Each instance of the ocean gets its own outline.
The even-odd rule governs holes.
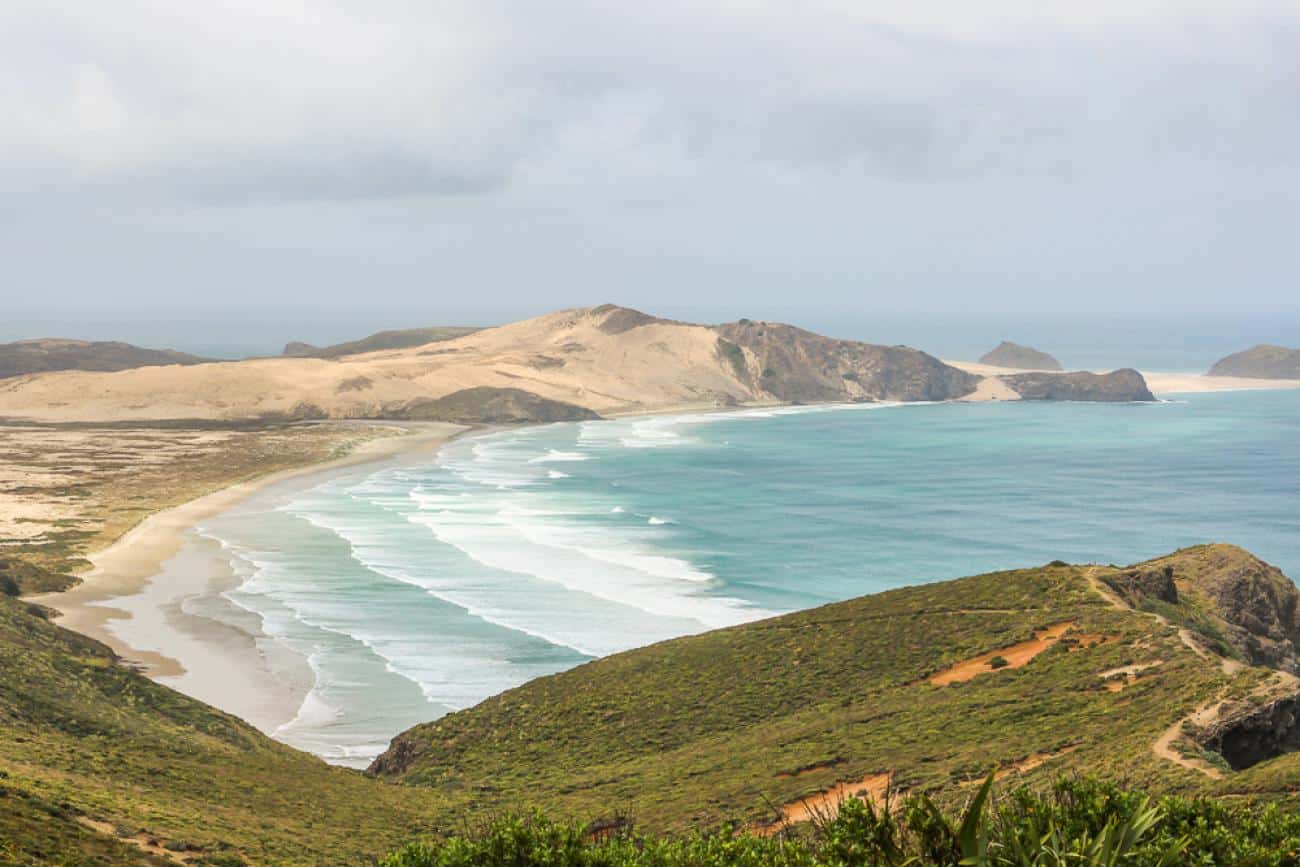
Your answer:
[[[1300,391],[1260,391],[1176,396],[1157,404],[1012,403],[825,406],[647,417],[535,427],[462,437],[434,456],[337,473],[313,484],[273,487],[198,527],[199,534],[219,543],[237,575],[233,586],[185,602],[187,612],[218,618],[227,605],[231,623],[255,620],[276,645],[308,660],[316,682],[295,719],[274,732],[277,738],[341,764],[364,767],[400,731],[529,680],[628,648],[895,587],[1052,561],[1129,563],[1205,541],[1232,541],[1300,577]]]

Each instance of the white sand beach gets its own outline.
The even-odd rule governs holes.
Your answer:
[[[312,483],[356,466],[389,459],[430,453],[468,428],[445,423],[403,423],[404,435],[371,440],[343,458],[281,472],[230,487],[148,517],[111,546],[88,557],[93,567],[82,575],[82,583],[67,591],[30,598],[59,612],[59,624],[101,641],[153,678],[239,716],[269,733],[294,717],[313,681],[304,660],[259,638],[256,621],[242,624],[228,614],[222,618],[198,616],[186,610],[186,601],[231,588],[237,580],[215,542],[192,532],[196,524],[272,486],[291,482]]]

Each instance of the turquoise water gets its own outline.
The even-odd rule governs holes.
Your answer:
[[[656,417],[540,427],[459,439],[432,459],[334,477],[309,489],[270,493],[204,524],[202,532],[222,541],[244,583],[225,597],[262,618],[264,630],[310,660],[317,683],[299,715],[277,736],[338,762],[364,765],[396,732],[540,675],[571,667],[597,655],[902,585],[1051,561],[1131,562],[1202,541],[1231,540],[1300,577],[1300,392],[1263,391],[1183,396],[1160,404],[958,404],[789,409]]]

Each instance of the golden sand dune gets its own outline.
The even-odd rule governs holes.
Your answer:
[[[973,392],[979,379],[916,350],[833,340],[787,326],[747,321],[714,327],[660,320],[626,308],[607,306],[564,311],[423,346],[353,355],[337,359],[273,358],[183,366],[142,368],[110,373],[64,372],[28,376],[0,382],[0,417],[44,422],[344,418],[411,418],[467,421],[484,402],[507,420],[548,419],[695,407],[798,401],[893,399],[930,400],[958,397]]]

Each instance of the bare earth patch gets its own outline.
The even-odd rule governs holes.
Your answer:
[[[1033,639],[972,657],[931,675],[925,682],[941,686],[968,681],[980,675],[1023,667],[1038,655],[1062,639],[1075,622],[1071,620],[1055,624],[1035,631]],[[1000,659],[1004,664],[991,664]]]
[[[828,789],[783,805],[779,810],[779,817],[768,823],[755,823],[750,830],[760,836],[771,836],[791,825],[818,819],[827,820],[837,815],[843,802],[852,797],[858,797],[878,808],[884,807],[893,774],[887,772],[868,775],[857,781],[838,783]]]

